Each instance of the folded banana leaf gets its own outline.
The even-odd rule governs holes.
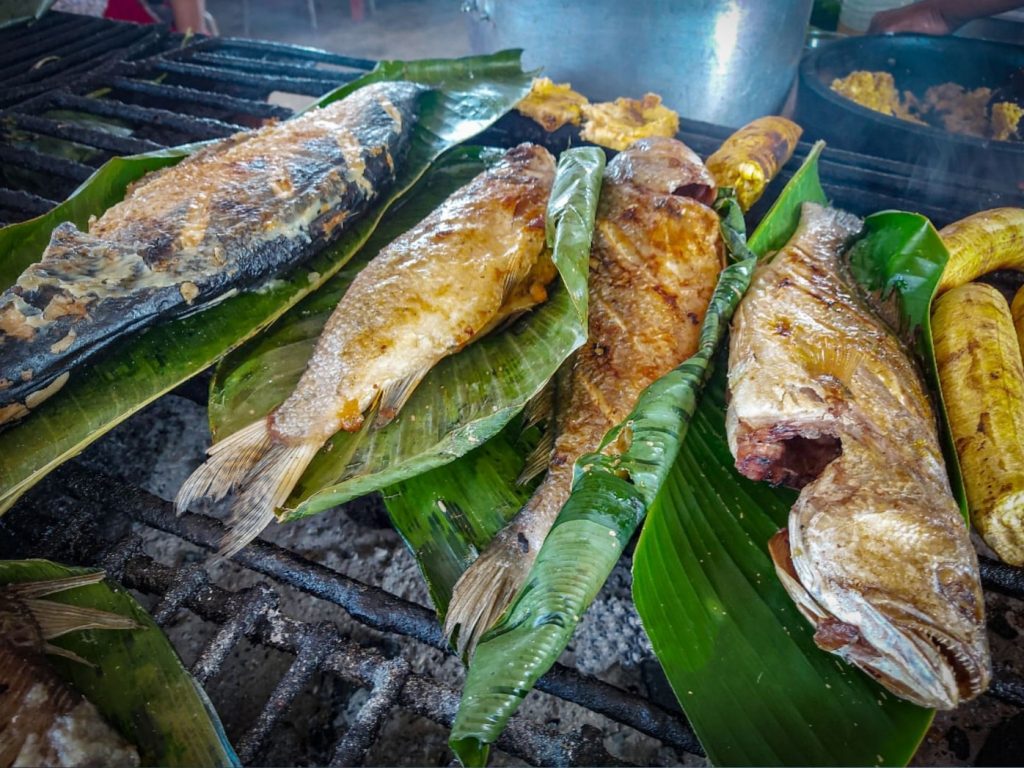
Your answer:
[[[548,212],[548,238],[562,282],[548,301],[503,332],[494,333],[441,362],[428,374],[395,420],[384,428],[363,433],[338,432],[323,448],[299,482],[284,519],[291,520],[323,510],[452,461],[490,439],[543,387],[565,359],[586,340],[587,280],[590,238],[604,163],[603,150],[583,148],[562,153]],[[218,370],[211,396],[211,425],[218,440],[270,411],[290,394],[303,370],[322,327],[359,267],[354,265],[281,320],[269,333],[227,358]],[[502,155],[491,150],[460,149],[445,158],[361,252],[358,262],[362,265],[393,239],[427,215],[450,194]]]
[[[712,761],[717,764],[903,765],[912,757],[931,722],[932,712],[898,700],[856,669],[815,648],[812,626],[799,614],[776,577],[767,549],[767,539],[786,523],[795,493],[746,480],[735,471],[725,435],[725,356],[698,409],[679,458],[647,520],[634,556],[634,599],[653,646],[673,688]],[[886,212],[867,217],[864,236],[850,250],[852,274],[883,308],[896,309],[893,319],[917,351],[933,390],[937,391],[929,322],[929,305],[948,257],[939,235],[925,217],[910,213]],[[942,430],[954,492],[963,506],[959,476],[947,430]]]
[[[0,0],[0,28],[34,18],[40,18],[54,4],[55,0]]]
[[[109,724],[138,749],[142,765],[177,766],[239,766],[239,762],[206,695],[182,665],[172,646],[144,609],[121,587],[105,581],[44,597],[48,601],[116,613],[131,618],[139,629],[74,631],[50,642],[78,655],[92,666],[54,655],[46,657],[60,676],[94,704]],[[0,561],[0,586],[25,582],[44,581],[93,572],[89,569],[64,566],[44,560]]]
[[[463,59],[380,63],[371,73],[325,96],[319,103],[327,104],[370,82],[385,80],[414,80],[434,87],[433,95],[422,102],[411,147],[390,195],[336,243],[295,271],[270,282],[263,290],[236,295],[196,315],[156,326],[116,345],[24,420],[0,434],[0,513],[7,510],[21,494],[55,467],[151,401],[207,367],[264,328],[339,271],[366,241],[387,209],[406,193],[444,151],[480,132],[515,104],[529,87],[529,75],[521,70],[518,52],[510,51],[487,56]],[[105,164],[63,204],[39,218],[0,229],[0,289],[10,286],[27,266],[39,258],[55,225],[65,220],[84,228],[90,215],[97,215],[122,198],[129,183],[149,172],[177,162],[195,147],[185,147],[138,156],[114,159]]]
[[[657,495],[675,459],[714,356],[725,334],[733,311],[748,286],[757,260],[744,243],[742,217],[735,199],[725,195],[718,203],[724,237],[733,262],[722,271],[703,324],[697,353],[644,391],[626,422],[611,430],[602,443],[608,446],[628,427],[628,448],[620,454],[593,453],[582,457],[576,462],[572,495],[558,516],[516,601],[495,627],[483,637],[470,664],[462,700],[449,743],[465,765],[484,765],[489,749],[526,694],[565,649],[580,618],[595,597]],[[817,179],[818,144],[764,219],[754,240],[772,248],[800,201],[824,198]]]

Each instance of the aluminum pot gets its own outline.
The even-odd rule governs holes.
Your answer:
[[[470,41],[475,52],[486,53],[506,48],[524,48],[524,64],[529,68],[544,67],[544,74],[557,81],[568,81],[592,100],[609,100],[621,96],[638,97],[649,90],[659,93],[666,104],[687,118],[736,127],[756,117],[779,111],[795,79],[813,0],[466,0],[462,8],[470,15]]]

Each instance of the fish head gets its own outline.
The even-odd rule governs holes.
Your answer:
[[[806,487],[791,516],[789,528],[775,536],[769,546],[781,581],[805,617],[815,626],[815,644],[865,671],[896,695],[925,707],[948,710],[984,691],[990,679],[989,657],[984,620],[984,607],[975,554],[951,496],[949,515],[939,516],[921,512],[927,494],[907,496],[908,487],[898,488],[896,495],[876,492],[873,504],[862,489],[847,507],[834,487],[816,497],[822,481],[835,483],[828,470],[814,483]]]
[[[673,195],[692,198],[706,205],[712,205],[717,195],[716,182],[698,155],[681,141],[666,137],[650,137],[633,142],[628,148],[618,154],[608,165],[607,178],[614,182],[627,183],[646,191],[664,195]]]

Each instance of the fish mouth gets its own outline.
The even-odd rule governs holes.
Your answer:
[[[921,614],[889,605],[875,605],[861,595],[856,595],[858,623],[854,624],[836,616],[809,592],[799,579],[791,557],[788,530],[782,529],[769,542],[769,550],[782,583],[800,611],[815,628],[814,642],[823,650],[835,654],[861,669],[898,696],[926,708],[949,710],[978,695],[987,688],[990,676],[985,653],[978,654],[970,641],[957,638],[921,620]]]

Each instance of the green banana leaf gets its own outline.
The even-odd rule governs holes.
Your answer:
[[[232,297],[196,315],[153,327],[123,342],[75,373],[68,385],[21,422],[0,433],[0,513],[6,511],[17,498],[52,469],[153,400],[208,367],[238,345],[259,332],[335,274],[366,241],[387,209],[409,190],[443,152],[487,127],[519,100],[529,87],[530,76],[522,71],[516,50],[490,56],[413,62],[381,62],[371,73],[325,96],[319,103],[327,104],[368,83],[383,80],[411,79],[433,86],[432,94],[423,101],[411,148],[391,194],[335,244],[289,274],[268,283],[263,289]],[[186,147],[126,158],[116,158],[105,164],[64,203],[44,216],[0,230],[0,289],[10,286],[25,267],[39,258],[56,223],[69,220],[84,228],[90,215],[99,214],[123,197],[127,185],[148,172],[175,163],[195,147]]]
[[[743,243],[741,214],[735,200],[727,196],[718,203],[724,238],[733,261],[721,274],[704,321],[696,354],[645,390],[629,417],[604,438],[604,447],[616,443],[616,449],[583,456],[575,464],[573,492],[548,535],[517,599],[496,626],[482,638],[468,671],[461,704],[449,743],[464,765],[484,765],[490,747],[536,681],[555,662],[568,643],[581,615],[589,607],[658,493],[678,453],[714,355],[726,333],[732,313],[749,284],[757,259]],[[803,200],[825,200],[817,175],[817,160],[823,145],[817,144],[764,219],[752,241],[768,249],[784,243],[782,222],[793,220]]]
[[[814,647],[812,626],[798,612],[775,577],[766,541],[785,523],[796,494],[746,480],[735,471],[724,433],[725,376],[722,370],[710,385],[664,491],[650,513],[634,555],[634,599],[659,660],[711,760],[717,764],[903,765],[911,758],[931,722],[932,712],[896,699],[863,674]],[[891,316],[917,351],[934,386],[936,380],[929,324],[930,303],[949,254],[929,221],[921,215],[889,211],[867,217],[863,236],[849,253],[852,274]],[[954,461],[947,463],[954,490],[964,504],[949,433],[942,432]],[[755,248],[764,254],[769,243]],[[780,240],[791,234],[779,229]]]
[[[133,619],[141,628],[132,630],[86,630],[69,633],[49,642],[76,653],[93,667],[58,656],[47,657],[58,673],[94,704],[109,723],[138,748],[142,765],[232,767],[240,764],[204,691],[190,676],[161,630],[125,589],[106,581],[47,596],[44,600],[113,612]],[[96,571],[90,569],[69,567],[43,560],[0,561],[0,585],[57,579]]]
[[[548,239],[562,280],[548,301],[516,323],[508,332],[495,333],[441,362],[428,374],[394,422],[381,429],[357,433],[339,432],[325,445],[300,480],[283,519],[291,520],[315,513],[450,462],[490,439],[542,388],[566,358],[587,339],[587,278],[590,242],[605,153],[598,148],[579,148],[562,153],[548,211]],[[341,275],[274,326],[271,332],[227,358],[218,370],[211,396],[211,423],[216,438],[221,438],[263,416],[287,397],[300,376],[322,326],[354,276],[355,270]],[[395,218],[381,229],[360,255],[360,264],[429,213],[451,193],[501,154],[468,149],[442,165],[423,188],[412,195]]]
[[[0,0],[0,28],[1,28],[35,18],[40,18],[53,4],[56,0]]]
[[[814,646],[812,626],[798,612],[776,576],[766,542],[786,521],[796,494],[745,479],[736,472],[726,441],[724,421],[726,357],[724,353],[694,416],[681,451],[644,526],[633,559],[633,596],[646,632],[677,697],[713,765],[903,765],[910,759],[931,723],[932,712],[895,698],[859,671]]]

